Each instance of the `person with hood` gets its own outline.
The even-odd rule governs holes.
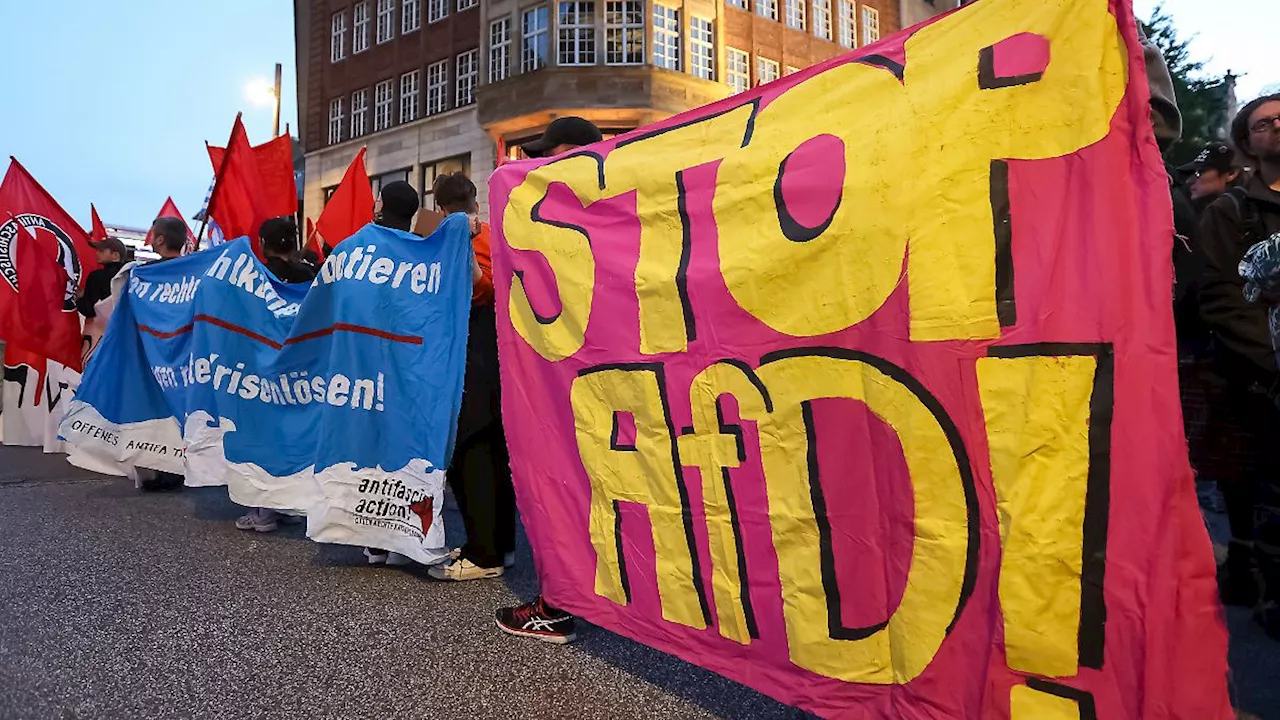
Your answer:
[[[1247,249],[1280,231],[1280,94],[1263,96],[1245,105],[1232,122],[1231,135],[1235,148],[1255,166],[1255,173],[1239,187],[1227,191],[1205,210],[1200,225],[1206,268],[1200,293],[1201,316],[1214,334],[1214,370],[1226,384],[1224,401],[1215,408],[1229,422],[1242,428],[1236,446],[1237,477],[1223,486],[1232,536],[1226,561],[1219,578],[1222,600],[1229,605],[1258,605],[1258,617],[1270,637],[1280,640],[1280,495],[1280,417],[1273,402],[1280,374],[1269,329],[1266,304],[1251,304],[1246,298],[1239,268]]]

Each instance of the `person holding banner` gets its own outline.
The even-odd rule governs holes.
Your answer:
[[[289,215],[264,220],[259,229],[260,246],[268,269],[282,282],[293,284],[310,283],[318,273],[318,268],[300,256],[296,221]],[[254,508],[234,522],[237,529],[262,533],[274,532],[282,522],[287,523],[294,516],[266,508]]]
[[[438,176],[433,185],[433,195],[442,214],[465,213],[473,218],[472,228],[474,257],[481,276],[475,282],[470,316],[462,408],[458,422],[457,448],[447,478],[464,520],[467,540],[449,564],[431,568],[428,573],[437,580],[462,581],[500,577],[514,562],[515,534],[515,499],[505,435],[501,422],[497,335],[488,225],[477,221],[477,190],[473,182],[460,172]]]
[[[187,245],[188,228],[182,218],[168,217],[159,217],[153,223],[149,234],[151,249],[160,256],[149,264],[160,263],[180,257]],[[183,475],[171,472],[138,468],[136,472],[136,481],[140,490],[147,491],[167,491],[181,488],[184,483]]]
[[[531,601],[520,606],[500,608],[496,613],[495,620],[497,627],[508,634],[536,639],[555,644],[566,644],[576,639],[575,620],[572,615],[550,605],[540,595]],[[582,118],[570,116],[556,119],[548,127],[542,137],[521,146],[526,155],[533,158],[552,157],[576,148],[601,141],[602,133],[594,124]]]

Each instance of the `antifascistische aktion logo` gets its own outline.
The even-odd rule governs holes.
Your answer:
[[[50,219],[39,215],[24,213],[12,217],[0,225],[0,276],[15,292],[19,291],[19,283],[17,271],[17,245],[15,241],[20,227],[25,229],[38,239],[41,233],[48,233],[56,240],[58,248],[57,261],[67,273],[68,281],[64,296],[63,311],[74,312],[76,308],[76,291],[79,286],[82,273],[80,261],[73,242],[69,235]]]

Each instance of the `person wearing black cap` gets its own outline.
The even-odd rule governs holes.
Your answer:
[[[1260,600],[1258,616],[1271,638],[1280,639],[1280,447],[1280,423],[1274,403],[1280,377],[1265,304],[1251,304],[1245,300],[1239,266],[1247,248],[1280,231],[1280,95],[1268,95],[1246,104],[1233,121],[1230,135],[1237,150],[1253,164],[1255,171],[1240,187],[1230,189],[1205,209],[1201,222],[1201,237],[1205,258],[1205,272],[1200,294],[1201,314],[1214,336],[1213,360],[1215,373],[1225,384],[1222,400],[1210,409],[1220,415],[1210,426],[1230,425],[1240,429],[1233,441],[1233,462],[1220,471],[1235,476],[1223,486],[1232,536],[1227,560],[1219,575],[1221,596],[1226,604],[1251,605]]]
[[[96,317],[95,304],[111,296],[111,281],[123,266],[129,254],[128,248],[117,237],[109,237],[91,244],[97,252],[97,261],[101,267],[93,271],[87,276],[82,293],[77,302],[77,310],[88,319]]]
[[[1242,169],[1235,164],[1234,152],[1227,143],[1215,142],[1207,145],[1193,161],[1179,168],[1179,171],[1187,175],[1190,196],[1198,211],[1202,211],[1218,197],[1236,184],[1241,179]]]
[[[374,209],[375,213],[374,222],[379,225],[411,233],[413,219],[420,206],[418,192],[406,181],[394,181],[383,186]]]
[[[551,122],[541,137],[521,146],[522,151],[531,158],[542,158],[555,156],[581,146],[589,145],[602,140],[601,131],[592,123],[580,117],[570,116],[558,118]]]
[[[499,608],[496,613],[495,621],[498,628],[509,634],[536,639],[551,643],[562,644],[571,642],[576,638],[574,617],[568,613],[552,606],[540,595],[531,601],[520,606]],[[602,136],[598,128],[588,121],[578,117],[558,118],[550,124],[542,137],[522,146],[522,150],[530,157],[538,158],[555,156],[581,146],[600,141]]]

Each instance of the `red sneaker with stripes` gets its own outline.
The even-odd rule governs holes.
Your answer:
[[[495,621],[498,628],[512,635],[532,638],[555,644],[566,644],[576,639],[574,616],[551,606],[539,596],[532,601],[517,607],[502,608],[497,611]]]

